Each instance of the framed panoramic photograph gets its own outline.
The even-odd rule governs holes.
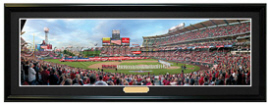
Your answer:
[[[191,102],[204,101],[219,101],[223,102],[234,101],[247,101],[266,102],[266,4],[142,4],[138,5],[126,4],[113,5],[109,4],[5,4],[5,102],[24,101],[123,101],[129,102],[140,101],[187,101]]]

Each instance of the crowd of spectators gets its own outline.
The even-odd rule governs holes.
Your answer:
[[[210,64],[213,65],[206,70],[201,70],[189,73],[184,73],[185,69],[181,69],[180,73],[172,74],[168,73],[155,75],[150,72],[147,74],[127,74],[115,71],[116,72],[106,72],[102,70],[93,70],[71,67],[67,65],[48,62],[30,56],[34,53],[22,53],[21,62],[21,85],[78,85],[82,86],[95,85],[163,85],[181,85],[185,86],[192,85],[250,85],[250,54],[247,53],[233,54],[228,50],[219,50],[211,51],[207,50],[191,51],[178,51],[178,47],[185,48],[192,46],[209,46],[232,45],[242,45],[237,47],[241,49],[250,49],[250,46],[246,44],[248,42],[238,42],[235,40],[222,40],[218,40],[201,42],[180,44],[172,46],[146,48],[148,47],[141,48],[142,52],[140,56],[146,56],[167,61],[180,62],[187,62],[198,65]],[[148,43],[152,45],[157,45],[183,41],[204,38],[231,35],[250,31],[250,23],[242,23],[242,24],[222,26],[213,28],[209,28],[202,30],[191,32],[176,36],[172,36],[156,39],[150,39]],[[101,54],[114,55],[127,55],[132,54],[133,48],[131,47],[119,47],[112,46],[110,47],[103,47],[101,50]],[[37,51],[33,54],[44,56],[56,56],[56,54],[52,52],[42,51],[43,52]],[[105,69],[108,65],[102,65]]]
[[[192,61],[207,61],[216,65],[208,70],[198,71],[190,73],[183,73],[185,72],[174,74],[168,74],[170,73],[155,75],[150,73],[146,74],[136,74],[136,75],[117,72],[106,72],[99,70],[97,71],[71,67],[66,65],[48,62],[40,60],[33,58],[26,57],[22,57],[21,62],[21,84],[24,85],[80,85],[84,86],[91,85],[250,85],[250,58],[249,54],[239,54],[233,55],[227,52],[213,52],[211,53],[190,51],[192,52],[181,52],[180,56],[175,59],[168,58],[176,61],[182,59]]]
[[[236,73],[236,71],[245,73],[248,73],[248,77],[247,75],[245,75],[245,79],[242,79],[243,81],[243,83],[245,83],[249,84],[249,80],[246,80],[250,78],[249,70],[250,68],[250,54],[246,53],[247,54],[242,53],[238,54],[232,54],[228,51],[224,50],[226,51],[221,50],[223,51],[211,51],[213,52],[205,51],[177,51],[157,52],[153,52],[143,53],[146,55],[154,55],[151,57],[156,57],[156,58],[170,61],[179,62],[189,62],[195,64],[200,64],[209,67],[208,63],[214,65],[213,69],[217,72],[218,71],[222,71],[226,72],[226,75],[230,75],[228,74],[230,73]],[[242,71],[237,71],[240,69],[244,69],[244,72]],[[166,56],[159,56],[161,55],[165,54],[164,55]],[[244,75],[242,75],[243,77],[244,78]],[[228,76],[226,76],[227,79]]]
[[[215,41],[215,40],[213,41],[197,42],[198,43],[180,44],[171,46],[161,47],[144,47],[138,50],[147,51],[153,51],[152,54],[148,53],[150,54],[146,55],[147,52],[143,52],[140,56],[153,56],[164,55],[164,50],[178,50],[176,49],[180,47],[183,48],[193,47],[204,46],[209,46],[232,45],[236,44],[238,42],[235,40],[219,40]],[[132,55],[132,49],[134,49],[134,47],[110,47],[106,48],[103,48],[103,51],[102,49],[101,54],[114,55]],[[156,51],[162,51],[160,52],[154,52]]]
[[[29,57],[34,55],[36,56],[49,57],[47,56],[54,57],[59,55],[57,54],[53,51],[33,51],[35,52],[31,51],[23,51],[22,54],[24,56],[28,56]]]
[[[123,55],[122,56],[128,55],[133,53],[131,51],[132,47],[124,46],[126,47],[120,46],[111,46],[109,47],[105,47],[101,50],[101,54],[112,55],[121,55],[119,56]]]
[[[189,32],[190,33],[185,33],[181,35],[172,35],[164,37],[156,38],[157,39],[153,38],[149,39],[146,44],[154,45],[158,45],[163,44],[172,43],[189,40],[205,38],[212,37],[216,37],[230,35],[241,33],[249,32],[250,30],[250,23],[243,23],[235,25],[219,26],[220,27],[209,28],[197,31]]]

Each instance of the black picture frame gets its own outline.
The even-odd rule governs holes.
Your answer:
[[[18,102],[29,101],[33,102],[52,101],[63,101],[67,102],[74,101],[96,101],[100,102],[111,101],[136,102],[141,101],[169,101],[208,102],[233,102],[237,101],[254,102],[266,102],[266,4],[4,4],[5,18],[5,33],[4,37],[5,49],[4,53],[5,87],[4,102]],[[241,87],[159,87],[150,87],[149,93],[131,93],[127,94],[123,92],[123,87],[93,87],[89,88],[81,87],[36,87],[18,87],[18,66],[19,56],[18,52],[19,44],[18,38],[19,33],[18,29],[19,23],[18,18],[32,18],[30,17],[41,18],[39,17],[48,18],[71,18],[80,18],[84,17],[91,18],[95,17],[96,18],[137,18],[141,17],[148,18],[173,18],[177,17],[186,18],[212,18],[224,17],[226,18],[237,17],[252,18],[252,38],[253,36],[252,43],[253,48],[252,51],[252,71],[253,75],[252,80],[254,81],[252,87],[245,88]],[[73,93],[69,91],[73,89]]]

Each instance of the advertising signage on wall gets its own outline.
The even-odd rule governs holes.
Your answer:
[[[117,45],[121,45],[121,40],[111,40],[111,44]]]
[[[110,43],[110,37],[103,37],[102,42],[103,43]]]
[[[130,38],[122,38],[122,43],[130,43]]]
[[[126,38],[121,38],[122,44],[124,46],[129,46],[130,44],[130,38],[128,38],[124,37]]]

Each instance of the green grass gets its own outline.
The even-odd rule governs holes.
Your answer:
[[[93,64],[102,63],[100,62],[60,62],[59,59],[46,59],[48,60],[43,60],[46,61],[56,63],[68,65],[72,67],[81,68],[91,70],[97,70],[97,68],[89,68],[87,67]],[[178,64],[174,62],[170,62],[171,64],[171,66],[177,66],[180,68],[178,69],[146,69],[146,71],[150,71],[151,70],[150,74],[156,74],[154,75],[162,74],[166,74],[168,71],[171,74],[181,73],[182,69],[181,68],[181,66],[185,64],[179,63]],[[119,64],[122,65],[142,65],[140,64],[149,65],[153,65],[160,64],[157,62],[126,62],[124,63]],[[197,71],[201,68],[199,67],[194,65],[190,65],[186,64],[187,69],[183,71],[185,72],[183,73],[188,73],[192,72]],[[130,74],[148,74],[147,72],[143,73],[128,72],[131,71],[136,71],[134,70],[118,70],[117,72],[121,73]],[[158,61],[154,59],[148,59],[146,60],[129,60],[132,61]],[[115,72],[115,70],[112,70],[104,69],[105,72]],[[111,62],[113,61],[109,61],[107,62]]]
[[[133,63],[129,62],[124,62],[119,65],[159,65],[161,63],[155,62],[131,62]]]
[[[98,63],[101,63],[99,62],[60,62],[59,59],[47,59],[43,61],[46,61],[55,63],[67,65],[73,67],[87,69],[89,69],[88,66]]]

